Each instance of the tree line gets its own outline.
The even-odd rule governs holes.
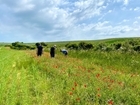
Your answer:
[[[94,42],[91,43],[82,41],[83,42],[75,43],[68,43],[63,46],[59,46],[61,47],[65,47],[66,49],[73,50],[87,50],[102,51],[108,51],[106,52],[113,51],[123,51],[128,52],[126,51],[132,52],[130,51],[140,52],[140,39],[138,40],[131,40],[122,42],[118,42],[110,43],[101,42],[94,44]],[[10,44],[12,45],[5,45],[5,47],[10,47],[11,49],[22,50],[32,50],[36,49],[36,46],[40,43],[30,44],[29,44],[21,42],[14,42],[12,43]],[[46,48],[49,47],[49,44],[45,42],[41,42],[41,45]]]

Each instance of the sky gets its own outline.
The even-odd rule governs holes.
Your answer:
[[[17,42],[15,41],[24,42],[48,42],[63,41],[86,40],[93,40],[113,38],[130,37],[140,37],[140,0],[0,0],[0,42]]]

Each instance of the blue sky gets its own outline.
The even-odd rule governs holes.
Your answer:
[[[17,41],[24,42],[40,42],[44,41],[45,42],[60,41],[83,40],[93,40],[110,38],[129,37],[140,37],[140,0],[0,0],[0,42],[13,42]]]

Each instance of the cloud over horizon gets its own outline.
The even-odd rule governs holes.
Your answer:
[[[12,42],[16,41],[29,42],[39,42],[43,41],[47,42],[56,41],[82,40],[92,40],[109,38],[128,37],[140,37],[140,2],[137,0],[134,1],[130,0],[73,0],[41,0],[37,1],[31,0],[19,0],[21,1],[15,0],[14,1],[8,0],[0,0],[0,42]]]

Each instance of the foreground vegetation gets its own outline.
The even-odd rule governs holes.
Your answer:
[[[85,51],[81,50],[83,51],[75,51],[71,50],[69,53],[69,56],[83,60],[86,60],[88,62],[95,62],[93,63],[99,66],[103,66],[105,68],[110,68],[118,70],[123,72],[138,73],[139,75],[140,71],[140,54],[138,53],[125,52],[119,51],[114,51],[110,52],[100,51],[89,50]]]
[[[31,51],[27,50],[12,50],[8,48],[0,47],[0,80],[1,81],[0,88],[0,105],[140,105],[140,82],[139,71],[140,67],[139,64],[140,60],[139,53],[131,54],[132,53],[113,52],[109,52],[89,50],[70,50],[68,57],[63,56],[59,51],[55,52],[57,53],[56,58],[52,59],[49,57],[49,53],[45,52],[42,57],[36,57],[36,51],[34,50]]]

